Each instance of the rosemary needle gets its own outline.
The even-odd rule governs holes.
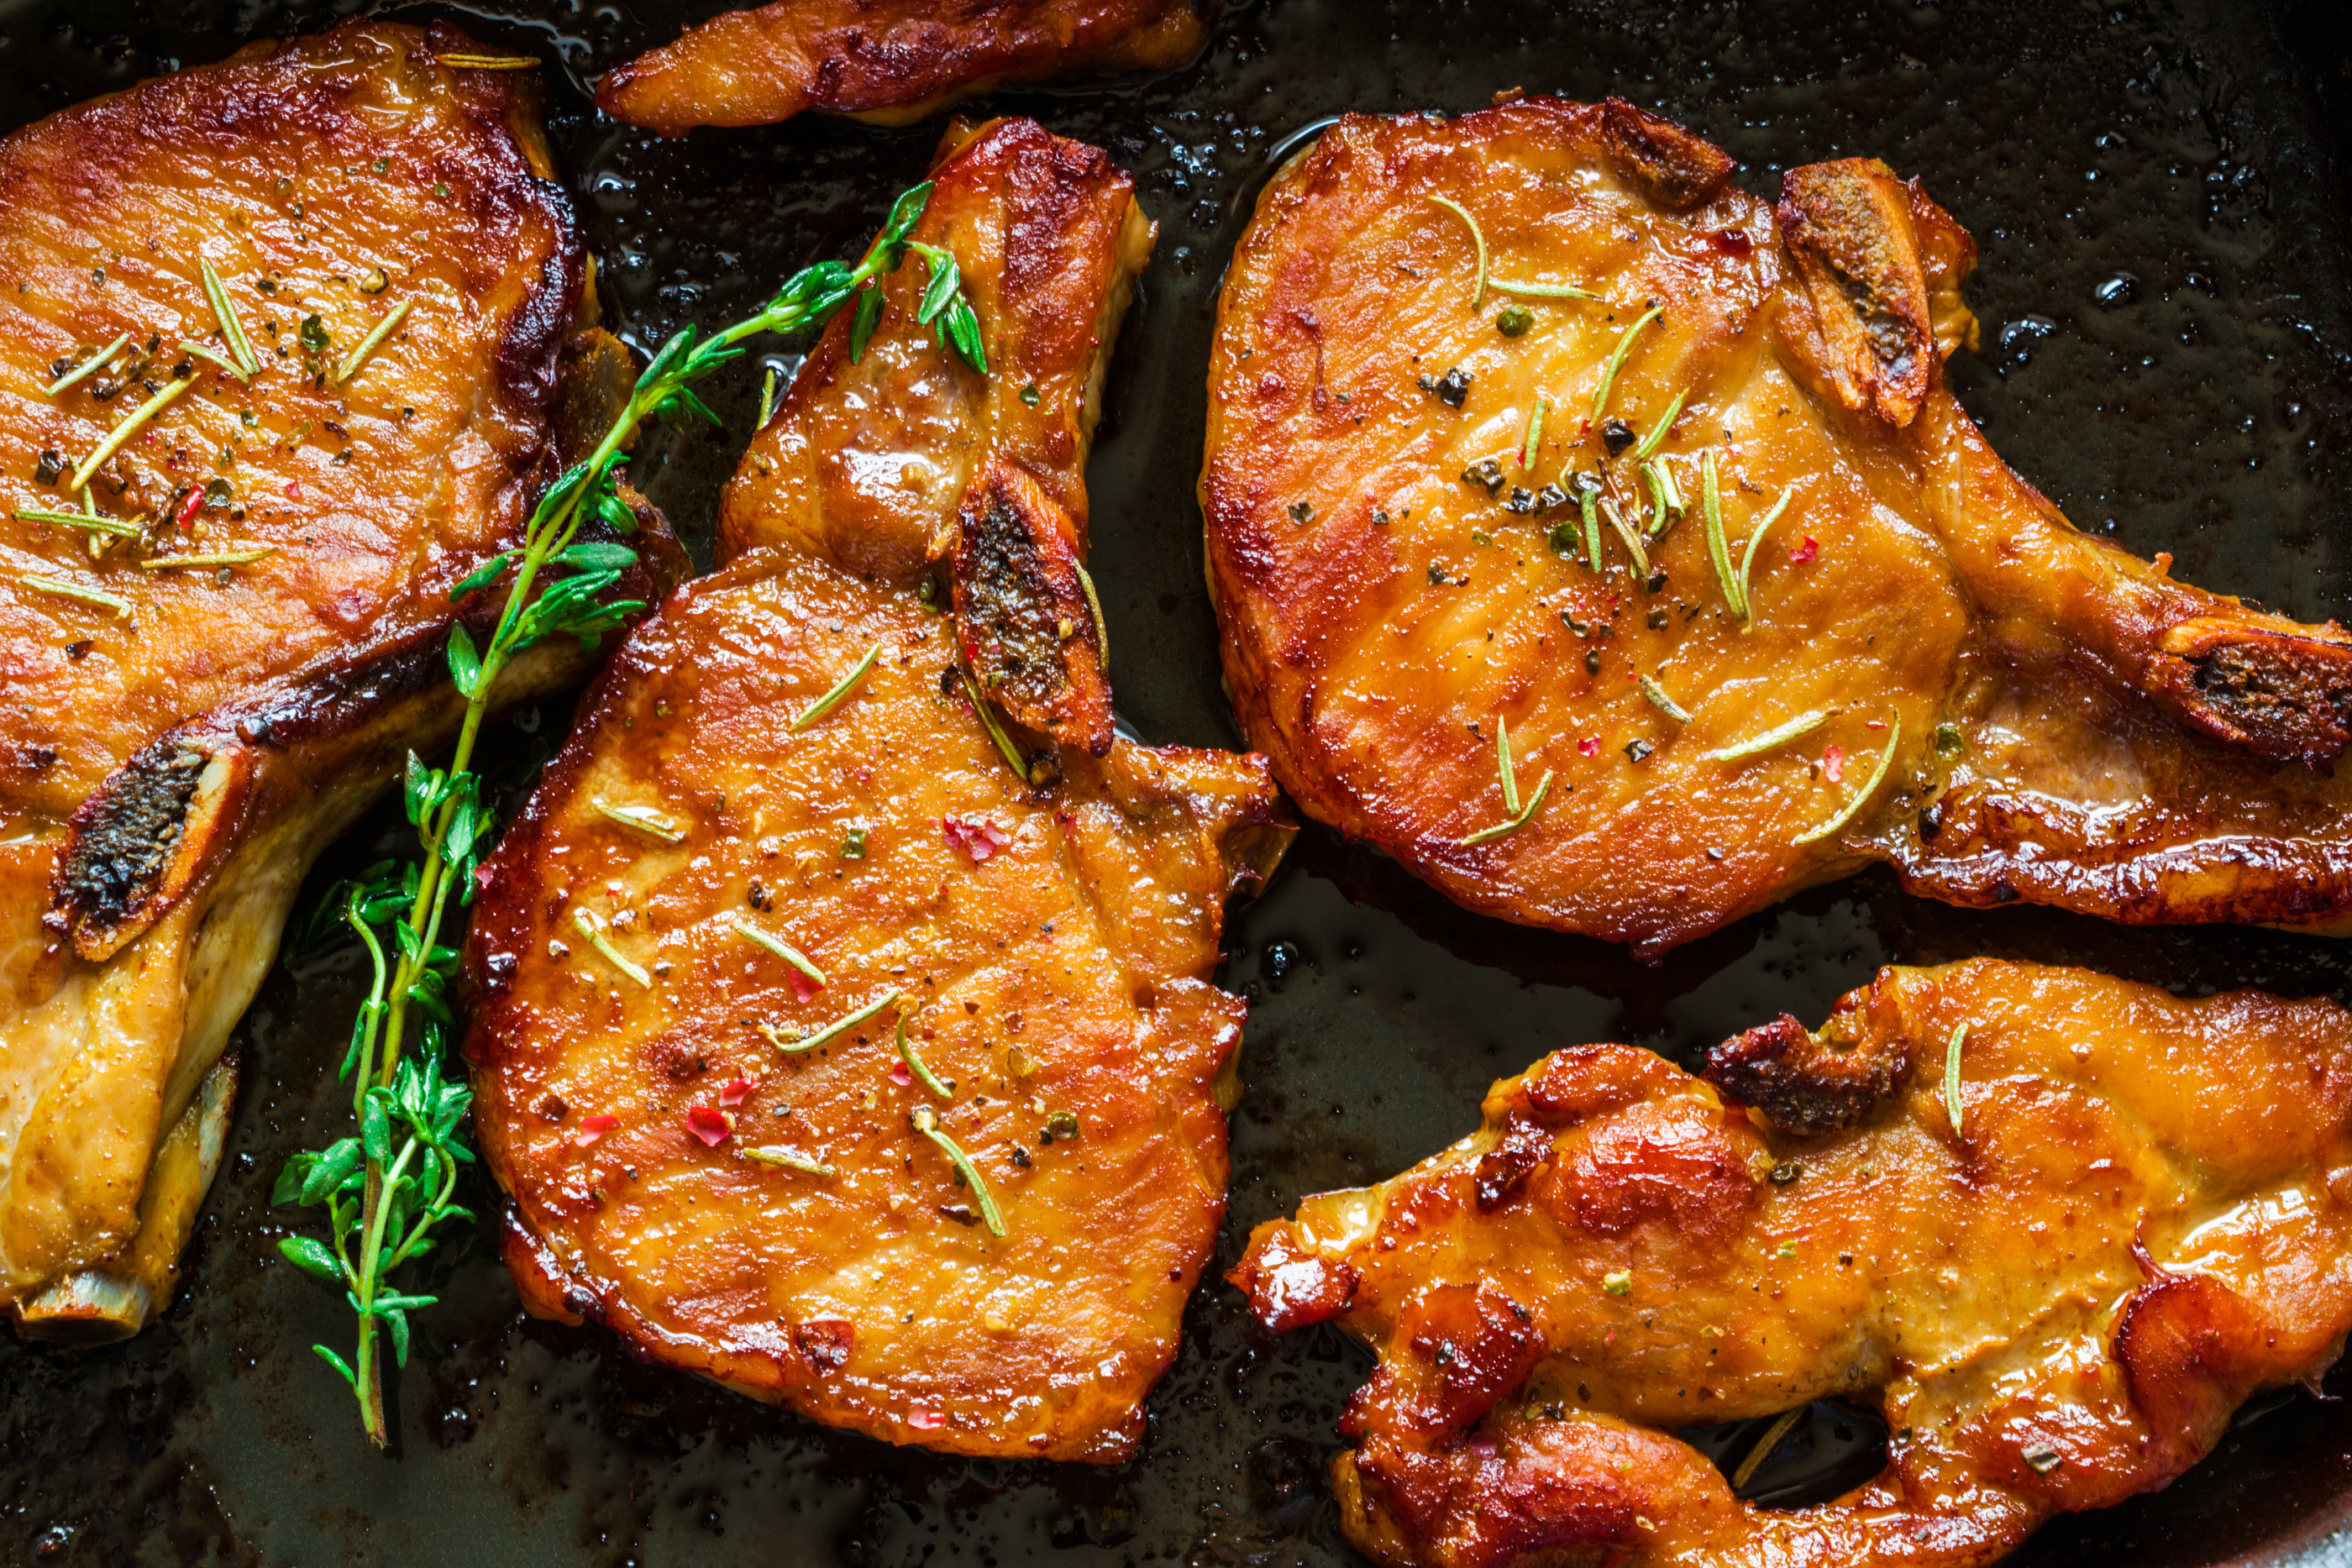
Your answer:
[[[512,56],[494,56],[473,54],[445,54],[435,57],[436,63],[449,68],[490,70],[519,70],[535,68],[541,63],[537,57]]]
[[[1457,841],[1463,847],[1473,847],[1505,836],[1523,826],[1541,806],[1554,776],[1548,770],[1530,797],[1522,803],[1515,774],[1515,767],[1509,745],[1507,722],[1498,716],[1496,731],[1496,761],[1507,821],[1474,833]]]
[[[1684,408],[1689,393],[1688,388],[1678,393],[1654,426],[1651,432],[1634,449],[1631,458],[1636,465],[1646,464],[1663,444]]]
[[[95,372],[112,358],[130,340],[131,335],[127,330],[45,389],[45,394],[54,398]]]
[[[161,571],[180,569],[213,569],[239,567],[253,564],[277,552],[278,546],[266,546],[251,549],[236,551],[174,554],[141,559],[136,563],[142,570]]]
[[[797,734],[831,713],[848,698],[871,670],[884,650],[885,643],[877,640],[853,669],[789,725],[788,733]]]
[[[584,911],[577,909],[572,912],[572,923],[575,928],[604,958],[642,988],[652,988],[651,977],[646,970],[622,955],[597,927],[592,924]]]
[[[389,311],[354,349],[333,376],[334,383],[339,386],[348,382],[361,368],[406,317],[415,302],[413,298],[403,299]]]
[[[1093,579],[1083,562],[1074,562],[1082,588],[1088,601],[1096,635],[1096,652],[1098,667],[1107,670],[1108,663],[1108,634],[1106,622]]]
[[[1472,308],[1474,313],[1481,308],[1487,284],[1488,252],[1483,231],[1475,219],[1465,208],[1444,196],[1428,193],[1425,199],[1455,214],[1468,228],[1474,239],[1476,251],[1476,272]]]
[[[1494,292],[1529,298],[1554,298],[1584,301],[1596,301],[1601,297],[1571,285],[1553,285],[1517,281],[1490,277],[1486,286]]]
[[[908,1037],[905,1014],[902,1010],[897,1021],[896,1043],[898,1053],[913,1075],[932,1093],[943,1102],[951,1099],[954,1092],[953,1082],[940,1081],[922,1060]]]
[[[863,1007],[824,1026],[812,1034],[787,1042],[771,1025],[762,1023],[758,1026],[772,1046],[788,1054],[804,1053],[827,1044],[899,1001],[903,993],[894,988]]]
[[[675,844],[683,841],[686,832],[667,817],[649,808],[638,806],[614,806],[597,798],[591,802],[594,810],[608,819],[666,842]]]
[[[1952,1031],[1948,1047],[1945,1077],[1945,1095],[1949,1121],[1956,1138],[1962,1135],[1963,1119],[1963,1105],[1960,1094],[1960,1066],[1962,1047],[1968,1032],[1968,1023],[1962,1022]]]
[[[1538,395],[1528,422],[1521,453],[1520,466],[1524,469],[1534,467],[1538,451],[1544,422],[1550,405],[1549,397]]]
[[[249,382],[249,375],[246,371],[227,358],[202,344],[187,340],[180,340],[177,346],[184,351],[208,362],[242,382]]]
[[[84,588],[66,580],[45,576],[26,574],[17,580],[26,588],[105,610],[119,617],[129,614],[131,607],[127,600],[101,591]]]
[[[1602,377],[1595,393],[1591,413],[1591,418],[1597,421],[1601,417],[1617,376],[1630,352],[1634,338],[1645,327],[1663,314],[1664,305],[1653,307],[1622,333],[1605,365]]]
[[[18,508],[13,513],[16,519],[60,525],[93,532],[122,537],[136,537],[142,531],[138,526],[117,519],[103,517],[85,513],[32,508]]]
[[[214,311],[217,325],[233,359],[247,378],[257,372],[259,366],[220,277],[208,259],[200,255],[198,258],[204,292]]]
[[[1829,836],[1843,828],[1874,793],[1888,769],[1901,737],[1901,721],[1898,713],[1892,720],[1889,739],[1864,783],[1836,814],[1791,841],[1795,844],[1806,844]]]
[[[1625,546],[1633,562],[1635,577],[1646,580],[1650,574],[1650,561],[1638,532],[1627,523],[1612,499],[1602,496],[1596,500],[1599,510]]]
[[[1646,674],[1640,676],[1638,684],[1643,695],[1663,713],[1678,724],[1687,724],[1692,716],[1674,701],[1655,679]]]
[[[1702,755],[1702,761],[1735,761],[1759,755],[1811,732],[1843,711],[1837,706],[1812,711],[1788,721],[1745,741]]]
[[[1025,767],[969,673],[966,669],[961,674],[969,700],[990,738],[1008,766],[1025,784],[1029,780]]]
[[[981,1208],[983,1220],[991,1235],[1001,1239],[1006,1235],[1006,1230],[989,1189],[973,1162],[953,1140],[939,1127],[937,1113],[929,1106],[918,1106],[909,1120],[915,1129],[931,1141],[950,1161],[971,1187]]]
[[[1508,740],[1507,721],[1498,716],[1496,734],[1496,756],[1504,804],[1507,814],[1515,815],[1519,811],[1521,804]]]
[[[77,492],[85,488],[92,476],[125,444],[154,415],[194,385],[196,378],[193,373],[163,388],[120,423],[70,476],[66,489]]]
[[[1711,561],[1732,614],[1743,620],[1747,618],[1728,555],[1722,524],[1718,481],[1714,451],[1710,448],[1702,456],[1703,501],[1706,541]]]
[[[836,1174],[833,1166],[807,1158],[780,1145],[740,1150],[740,1158],[759,1165],[787,1169],[813,1176],[830,1177]]]
[[[766,371],[763,381],[755,431],[765,428],[773,413],[779,377],[772,367]]]
[[[1461,847],[1473,847],[1499,839],[1517,831],[1530,820],[1544,802],[1555,775],[1548,769],[1532,794],[1515,816],[1505,821],[1472,834],[1457,841]]]
[[[731,924],[738,934],[783,958],[804,976],[821,988],[828,983],[824,975],[799,950],[784,940],[738,916]]]
[[[1653,538],[1663,535],[1668,527],[1686,510],[1686,504],[1675,479],[1671,466],[1664,458],[1653,458],[1641,464],[1640,471],[1653,492],[1654,510],[1649,531]]]
[[[1732,1475],[1731,1485],[1735,1491],[1745,1486],[1805,1412],[1807,1406],[1799,1406],[1781,1415],[1750,1450]]]
[[[1766,533],[1785,511],[1792,497],[1792,491],[1784,491],[1777,502],[1754,527],[1746,544],[1738,570],[1739,601],[1743,619],[1752,618],[1753,603],[1751,586],[1752,568],[1757,550]]]

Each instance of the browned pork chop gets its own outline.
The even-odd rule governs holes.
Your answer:
[[[0,578],[0,1302],[39,1333],[130,1333],[163,1292],[211,1162],[158,1155],[159,1145],[217,1150],[222,1095],[197,1093],[273,956],[288,906],[310,861],[392,779],[410,748],[441,745],[461,712],[441,668],[454,583],[518,539],[537,489],[555,472],[559,403],[592,404],[618,349],[590,335],[585,258],[545,151],[531,78],[441,64],[475,47],[455,29],[354,24],[80,105],[0,141],[0,427],[10,434]],[[586,662],[576,647],[540,650],[515,667],[500,695],[512,702],[578,677]],[[660,536],[630,588],[657,593],[681,562]]]
[[[836,318],[728,492],[719,573],[680,591],[629,640],[593,691],[583,721],[488,868],[469,957],[482,994],[469,1038],[485,1158],[511,1196],[507,1256],[533,1312],[604,1322],[653,1356],[838,1427],[964,1454],[1110,1462],[1130,1456],[1224,1208],[1225,1123],[1243,1004],[1212,984],[1224,900],[1266,874],[1290,836],[1261,758],[1136,745],[1111,733],[1099,625],[1085,581],[1083,456],[1118,309],[1150,244],[1129,181],[1104,154],[1014,120],[951,134],[916,241],[951,248],[971,286],[991,366],[985,381],[915,320],[922,263],[891,279],[875,338],[851,364],[852,311]]]
[[[2055,1513],[2107,1506],[2168,1483],[2214,1448],[2237,1405],[2259,1389],[2314,1380],[2336,1360],[2352,1321],[2352,1022],[2337,1007],[2242,992],[2191,1001],[2084,971],[1977,960],[1937,969],[1885,969],[1814,1034],[1787,1017],[1719,1046],[1700,1079],[1632,1046],[1576,1047],[1493,1089],[1478,1133],[1382,1186],[1308,1198],[1295,1219],[1260,1226],[1234,1278],[1272,1328],[1333,1320],[1381,1357],[1341,1423],[1352,1447],[1335,1462],[1342,1528],[1358,1548],[1392,1568],[1945,1565],[1989,1563]],[[1831,1502],[1792,1510],[1751,1507],[1675,1431],[1835,1396],[1876,1403],[1892,1435],[1884,1473]]]
[[[1225,665],[1243,727],[1307,812],[1383,849],[1473,909],[1662,951],[1811,884],[1889,861],[1918,893],[1975,905],[2023,898],[2131,922],[2253,921],[2341,931],[2352,918],[2352,775],[2329,771],[2347,740],[2352,643],[2336,626],[2304,627],[2188,586],[2073,527],[1999,459],[1943,384],[1943,359],[1976,333],[1958,295],[1976,247],[1918,188],[1863,160],[1791,170],[1776,210],[1728,183],[1732,160],[1689,132],[1625,105],[1526,99],[1460,118],[1347,118],[1268,186],[1221,298],[1202,495]]]

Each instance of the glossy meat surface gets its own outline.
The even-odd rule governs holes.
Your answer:
[[[1625,105],[1530,99],[1460,118],[1346,119],[1268,186],[1221,298],[1202,502],[1227,673],[1245,731],[1307,811],[1381,847],[1473,909],[1663,951],[1806,886],[1889,860],[1917,892],[1980,905],[2021,897],[2137,923],[2239,920],[2340,929],[2352,915],[2352,787],[2328,769],[2344,745],[2352,647],[2336,627],[2301,627],[2189,587],[2074,528],[1997,457],[1942,383],[1942,360],[1976,334],[1959,293],[1975,246],[1919,189],[1862,160],[1791,170],[1776,209],[1727,183],[1731,160],[1689,133]],[[1496,753],[1507,725],[1520,795],[1554,782],[1514,831]],[[1476,219],[1490,269],[1482,304],[1472,226],[1441,197]],[[1703,498],[1716,470],[1720,562]]]
[[[1308,1198],[1296,1219],[1260,1227],[1234,1278],[1276,1329],[1333,1319],[1381,1356],[1342,1424],[1354,1447],[1335,1463],[1343,1528],[1375,1560],[1392,1565],[1982,1563],[2011,1551],[2052,1513],[2099,1507],[2168,1483],[2212,1448],[2237,1404],[2260,1388],[2315,1379],[2335,1360],[2352,1319],[2352,1019],[2334,1006],[2239,992],[2191,1001],[2087,972],[1980,960],[1929,970],[1885,969],[1814,1034],[1787,1017],[1719,1046],[1697,1079],[1636,1048],[1604,1045],[1561,1051],[1489,1093],[1480,1132],[1381,1186]],[[1883,1474],[1834,1501],[1793,1511],[1752,1508],[1674,1428],[1789,1409],[1829,1395],[1877,1403],[1893,1435]],[[1947,1056],[1959,1030],[1957,1104],[1946,1099]]]
[[[964,1454],[1115,1462],[1135,1449],[1144,1396],[1174,1357],[1181,1307],[1209,1256],[1224,1206],[1225,1121],[1243,1005],[1213,985],[1224,900],[1268,873],[1289,836],[1262,758],[1139,746],[1111,736],[1097,626],[1080,574],[1090,402],[1129,269],[1143,259],[1127,183],[1097,154],[1016,121],[950,137],[924,231],[945,237],[988,233],[1018,186],[1017,246],[956,251],[972,285],[994,372],[986,385],[905,319],[900,285],[858,374],[845,370],[845,309],[740,467],[723,510],[724,570],[677,592],[614,659],[572,737],[489,867],[468,958],[482,995],[469,1039],[486,1161],[512,1197],[506,1255],[533,1312],[603,1322],[654,1356],[837,1427]],[[1013,280],[1040,260],[1072,318],[1052,349],[1023,345],[1035,302]],[[1016,774],[970,701],[977,680],[1021,762]],[[920,1124],[928,1119],[979,1171],[986,1203]],[[1048,395],[992,413],[1016,370]],[[922,484],[859,489],[858,476],[913,470]]]
[[[394,775],[408,748],[441,745],[460,712],[440,666],[456,582],[518,537],[537,486],[553,474],[565,406],[589,416],[617,348],[582,335],[585,261],[547,160],[531,78],[439,64],[474,47],[457,30],[358,24],[160,80],[60,113],[0,142],[0,264],[24,286],[0,295],[0,423],[14,443],[0,594],[0,1304],[11,1305],[132,1241],[157,1142],[184,1113],[275,953],[279,927],[309,862]],[[19,514],[79,510],[72,475],[151,398],[187,381],[89,480],[87,500],[121,533],[94,533]],[[500,690],[511,701],[577,678],[583,657],[551,647],[520,662]],[[243,381],[180,344],[233,359],[199,261],[209,262],[260,368]],[[635,588],[656,593],[680,562],[657,532]],[[195,1204],[165,1204],[176,1234],[136,1247],[168,1262]],[[121,338],[93,373],[52,394],[44,390]],[[396,310],[405,312],[362,358],[364,340]]]
[[[597,87],[598,106],[614,117],[674,137],[696,126],[748,126],[777,122],[811,109],[888,124],[910,123],[957,99],[1005,85],[1074,74],[1107,74],[1180,66],[1199,50],[1217,0],[777,0],[756,9],[726,13],[689,29],[680,39],[614,69]]]

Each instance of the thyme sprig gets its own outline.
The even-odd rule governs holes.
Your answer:
[[[624,449],[646,420],[720,422],[692,389],[744,354],[744,339],[822,325],[864,287],[899,266],[932,188],[926,183],[900,196],[874,245],[855,267],[826,260],[794,275],[757,314],[705,338],[690,327],[673,336],[648,362],[620,413],[585,461],[561,476],[541,497],[525,525],[522,548],[498,553],[450,590],[453,604],[505,581],[505,599],[483,643],[459,621],[446,637],[446,663],[465,712],[446,769],[410,756],[403,798],[423,854],[405,865],[387,862],[331,892],[321,914],[349,925],[372,956],[373,984],[358,1015],[341,1072],[352,1083],[358,1134],[290,1158],[277,1179],[276,1202],[324,1207],[330,1242],[309,1235],[286,1238],[279,1250],[295,1267],[341,1291],[358,1318],[354,1357],[314,1346],[354,1391],[367,1437],[382,1447],[390,1431],[380,1374],[383,1341],[403,1363],[410,1346],[409,1313],[435,1301],[389,1284],[398,1268],[434,1249],[439,1229],[471,1218],[454,1201],[459,1167],[473,1158],[459,1132],[471,1094],[446,1068],[457,1034],[454,986],[458,953],[439,938],[452,906],[471,903],[477,862],[493,837],[493,817],[471,765],[505,670],[527,650],[558,636],[575,636],[588,648],[644,608],[642,601],[606,598],[637,558],[627,545],[578,538],[588,519],[598,517],[622,536],[635,532],[637,519],[616,486]],[[206,291],[231,349],[244,363],[250,356],[217,276],[204,263]],[[602,934],[582,918],[576,924],[603,949]]]
[[[131,334],[126,331],[120,334],[116,339],[44,389],[45,395],[54,398],[96,372],[113,358],[131,340]]]
[[[1507,723],[1498,716],[1496,726],[1496,758],[1504,806],[1507,816],[1505,821],[1479,831],[1457,841],[1463,847],[1473,847],[1502,838],[1518,830],[1530,821],[1547,798],[1554,775],[1548,769],[1531,795],[1522,803],[1507,734]]]

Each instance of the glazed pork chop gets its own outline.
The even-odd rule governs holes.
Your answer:
[[[449,589],[519,537],[536,490],[555,474],[567,408],[594,423],[604,375],[626,361],[588,322],[585,258],[550,168],[530,78],[445,64],[474,47],[456,30],[357,24],[159,80],[65,111],[0,141],[0,426],[10,437],[0,575],[0,1289],[25,1332],[99,1338],[133,1331],[160,1301],[220,1145],[226,1082],[199,1091],[274,956],[284,916],[309,864],[418,750],[444,745],[463,710],[444,675],[442,645],[459,611]],[[575,644],[537,651],[512,672],[507,702],[577,679],[586,660]],[[647,597],[681,564],[660,537],[631,587]]]
[[[1526,99],[1459,118],[1348,118],[1268,186],[1220,301],[1202,497],[1225,667],[1244,728],[1306,811],[1381,848],[1474,910],[1663,951],[1807,886],[1885,861],[1918,893],[1971,905],[2029,899],[2131,923],[2263,922],[2336,932],[2352,921],[2352,775],[2330,772],[2346,742],[2352,641],[2197,590],[2073,527],[1996,455],[1944,385],[1943,360],[1977,332],[1958,293],[1976,247],[1920,189],[1863,160],[1791,170],[1775,208],[1734,187],[1727,154],[1633,106]]]
[[[480,995],[468,1041],[484,1158],[511,1197],[506,1255],[532,1312],[609,1325],[650,1355],[834,1426],[964,1454],[1113,1462],[1134,1452],[1143,1397],[1174,1356],[1181,1310],[1212,1249],[1224,1204],[1226,1124],[1243,1004],[1213,985],[1224,900],[1266,875],[1289,837],[1262,758],[1134,744],[1112,733],[1099,623],[1084,578],[1083,455],[1118,306],[1150,243],[1128,180],[1104,155],[1016,120],[951,134],[915,241],[952,253],[975,300],[990,371],[984,379],[917,319],[922,263],[892,276],[871,341],[852,354],[857,310],[842,310],[738,472],[724,507],[719,573],[683,588],[628,640],[592,692],[580,724],[488,868],[468,956]]]
[[[1380,1563],[1469,1568],[1525,1564],[1979,1564],[2001,1556],[2053,1513],[2106,1506],[2169,1482],[2213,1448],[2237,1405],[2259,1389],[2315,1381],[2338,1356],[2352,1312],[2352,1019],[2335,1006],[2243,992],[2189,1000],[2088,972],[1976,960],[1938,969],[1885,969],[1813,1034],[1788,1017],[1718,1046],[1697,1078],[1640,1049],[1605,1044],[1560,1051],[1489,1093],[1479,1132],[1381,1186],[1310,1197],[1295,1219],[1260,1226],[1233,1278],[1271,1328],[1333,1320],[1381,1359],[1348,1409],[1334,1473],[1348,1538]],[[1831,1502],[1787,1511],[1749,1506],[1675,1429],[1793,1408],[1832,1395],[1877,1404],[1892,1436],[1883,1474]]]
[[[1199,51],[1219,0],[778,0],[755,9],[725,13],[688,31],[680,39],[616,68],[598,84],[597,105],[617,119],[673,137],[697,127],[773,124],[812,109],[887,125],[911,123],[961,99],[1004,86],[1077,73],[1106,74],[1179,67]]]

